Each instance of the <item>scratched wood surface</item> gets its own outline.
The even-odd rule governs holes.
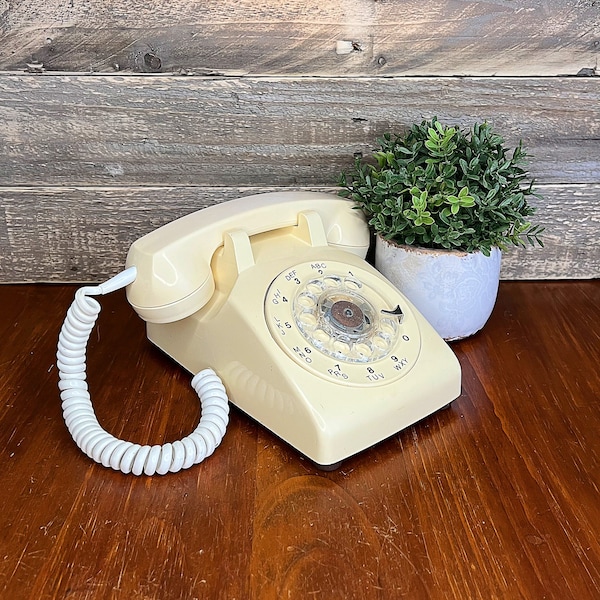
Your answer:
[[[590,600],[600,597],[600,441],[600,379],[597,366],[600,343],[600,281],[592,282],[503,282],[492,318],[480,335],[453,345],[463,369],[463,392],[448,410],[437,413],[345,463],[337,472],[323,473],[234,408],[226,438],[210,459],[187,472],[149,479],[125,476],[91,463],[74,445],[63,423],[56,384],[55,345],[59,325],[76,288],[64,285],[0,286],[0,444],[3,468],[0,472],[0,597],[15,600],[102,600],[279,599],[283,598],[382,599],[568,598]],[[145,341],[143,326],[120,292],[101,299],[104,308],[90,342],[88,365],[90,386],[100,421],[111,431],[143,443],[160,443],[188,433],[199,416],[188,375]]]
[[[213,80],[166,77],[114,77],[0,75],[0,281],[92,280],[119,271],[130,242],[161,224],[207,205],[266,189],[332,188],[340,171],[349,166],[357,153],[369,154],[375,139],[386,130],[400,131],[413,122],[435,114],[445,121],[467,125],[477,120],[489,120],[513,147],[522,138],[531,155],[530,168],[542,197],[531,202],[539,206],[538,221],[547,228],[545,249],[507,254],[502,277],[522,279],[536,278],[597,277],[600,273],[600,145],[600,92],[596,79],[500,78],[347,79],[247,78]]]
[[[600,12],[594,0],[522,0],[518,2],[450,0],[440,2],[417,0],[285,0],[194,2],[179,0],[163,4],[135,1],[106,3],[101,0],[46,1],[22,0],[15,2],[0,1],[0,70],[48,69],[53,71],[175,73],[219,73],[333,75],[574,75],[581,71],[594,72],[600,50]]]
[[[0,75],[0,185],[214,185],[221,186],[334,184],[340,170],[351,164],[355,153],[369,153],[384,131],[402,131],[413,123],[437,115],[441,120],[470,126],[476,121],[489,121],[513,148],[521,138],[532,157],[530,163],[532,175],[543,183],[600,183],[600,78],[225,78],[217,79],[135,76],[60,76]]]
[[[64,281],[101,281],[123,270],[127,249],[139,237],[175,219],[210,205],[257,193],[287,190],[291,188],[192,187],[163,187],[65,188],[0,188],[4,211],[4,231],[0,228],[0,281],[9,282]],[[501,275],[503,279],[540,279],[591,278],[600,276],[600,184],[552,185],[540,186],[542,197],[531,199],[538,210],[536,221],[546,228],[544,248],[508,249],[503,255]],[[337,193],[337,188],[313,187],[310,190]]]

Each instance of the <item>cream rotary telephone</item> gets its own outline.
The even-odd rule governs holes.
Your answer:
[[[206,208],[172,222],[137,240],[129,250],[125,270],[102,285],[78,289],[59,336],[58,363],[63,414],[71,435],[86,454],[102,465],[137,475],[174,472],[202,461],[215,450],[226,431],[229,400],[323,469],[337,468],[341,461],[394,434],[450,403],[460,394],[461,370],[454,353],[403,295],[364,259],[370,243],[368,226],[352,202],[330,194],[310,192],[276,192],[245,197]],[[101,306],[92,298],[126,286],[129,303],[147,324],[147,338],[195,376],[191,383],[201,398],[202,413],[199,425],[188,437],[176,442],[151,447],[120,440],[103,430],[96,419],[85,379],[85,348]]]

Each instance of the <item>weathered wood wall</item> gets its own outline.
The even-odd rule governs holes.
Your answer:
[[[532,156],[530,168],[538,183],[538,221],[546,226],[545,247],[506,253],[503,269],[504,278],[579,278],[600,276],[600,86],[595,75],[600,46],[600,6],[591,0],[507,1],[291,0],[150,3],[134,2],[0,0],[0,281],[81,280],[103,278],[121,269],[128,245],[139,236],[165,222],[206,205],[267,189],[333,189],[339,171],[351,164],[354,154],[369,152],[377,135],[435,115],[446,121],[468,125],[477,120],[491,121],[511,145],[522,139]]]
[[[482,0],[219,0],[175,0],[168,2],[81,0],[15,0],[0,2],[3,34],[0,49],[0,69],[22,70],[27,63],[39,62],[52,71],[102,72],[118,70],[145,72],[233,72],[257,75],[311,75],[327,76],[350,75],[543,75],[572,74],[595,67],[599,51],[600,8],[595,0]]]

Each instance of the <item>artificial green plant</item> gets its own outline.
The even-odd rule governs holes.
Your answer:
[[[534,193],[533,182],[525,168],[526,154],[520,142],[512,152],[505,148],[503,138],[487,123],[478,123],[466,132],[458,126],[446,126],[435,117],[414,125],[403,135],[387,133],[377,140],[379,147],[369,159],[357,158],[353,168],[339,177],[340,195],[353,199],[364,212],[372,228],[384,238],[398,244],[469,252],[480,251],[489,256],[492,247],[524,246],[525,242],[542,245],[540,235],[543,229],[529,220],[536,210],[527,201]]]

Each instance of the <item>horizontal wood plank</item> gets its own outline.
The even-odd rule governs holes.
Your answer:
[[[301,188],[265,188],[206,187],[104,188],[54,188],[32,187],[0,188],[0,264],[0,282],[71,281],[101,281],[123,269],[126,252],[133,241],[163,224],[209,205],[260,192]],[[506,252],[503,259],[502,277],[506,279],[551,279],[600,277],[600,185],[540,185],[542,197],[531,200],[538,209],[537,222],[546,227],[544,248],[532,247],[522,250],[513,249]],[[336,193],[336,188],[315,187],[311,189]]]
[[[0,69],[23,70],[33,63],[46,70],[96,72],[241,72],[249,74],[354,75],[574,75],[584,68],[593,73],[599,55],[600,21],[596,4],[590,1],[566,2],[558,0],[485,1],[449,0],[442,3],[419,0],[354,1],[278,0],[203,2],[174,1],[163,5],[139,1],[106,3],[101,0],[74,2],[23,0],[0,4]]]
[[[9,600],[190,600],[194,599],[253,600],[310,599],[377,600],[558,599],[596,600],[600,595],[600,529],[599,476],[600,382],[596,355],[600,342],[600,282],[502,282],[491,319],[478,335],[451,345],[462,366],[462,392],[448,410],[438,412],[345,462],[337,472],[324,473],[235,408],[224,440],[208,460],[184,472],[151,478],[127,476],[93,463],[76,448],[63,422],[57,385],[56,335],[75,290],[74,286],[0,286],[0,445],[4,462],[0,475],[0,596]],[[197,421],[200,407],[189,385],[190,376],[147,341],[143,326],[120,291],[101,298],[103,309],[90,340],[87,356],[88,381],[98,418],[107,430],[142,444],[163,443],[187,434]]]
[[[442,121],[470,126],[475,121],[489,121],[513,148],[521,138],[531,157],[531,173],[542,183],[600,183],[600,87],[596,78],[255,78],[217,79],[135,76],[124,77],[0,75],[0,185],[84,186],[93,185],[184,185],[239,186],[334,185],[341,170],[350,166],[355,154],[368,154],[384,131],[402,131],[411,124],[437,114]]]

